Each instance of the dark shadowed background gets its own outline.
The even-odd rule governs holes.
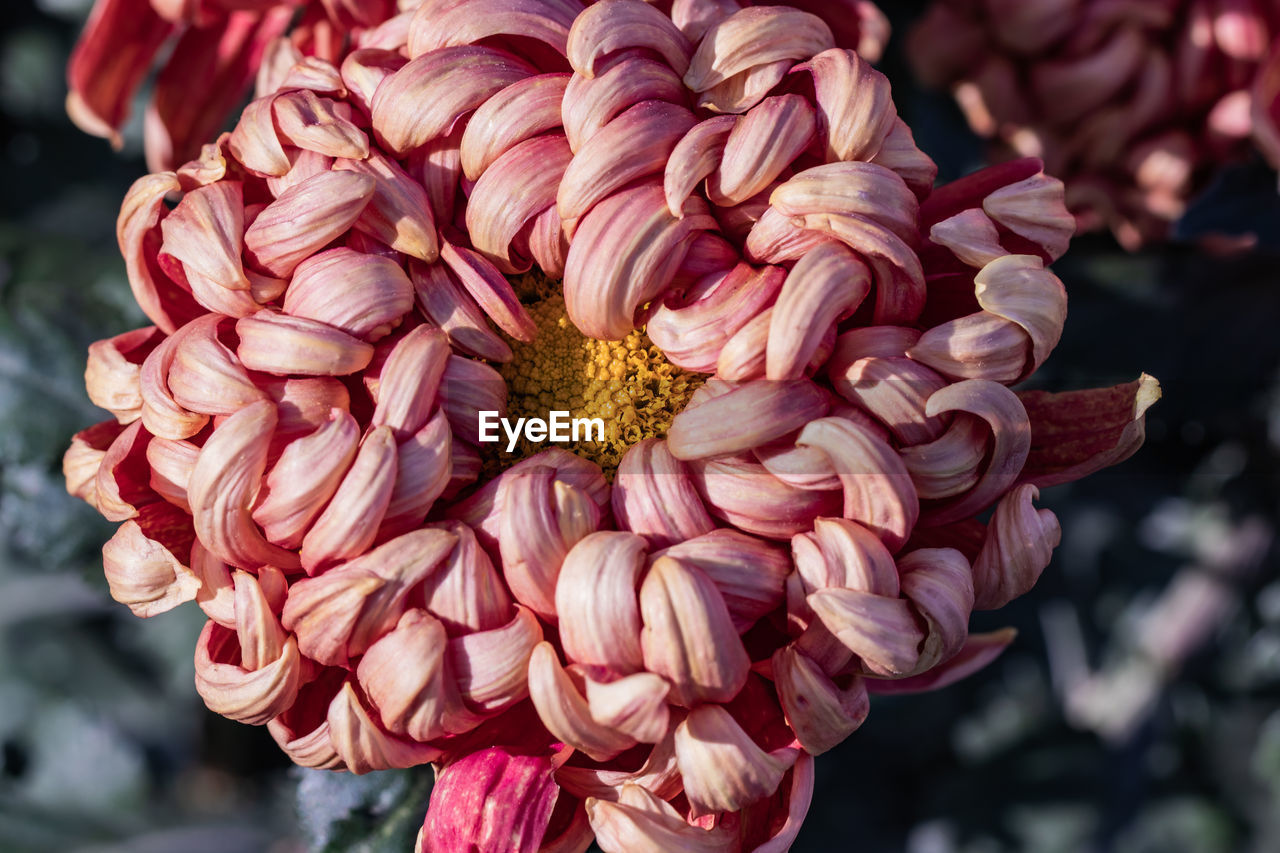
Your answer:
[[[978,614],[976,630],[1015,625],[1020,637],[1002,659],[978,676],[937,694],[876,700],[865,727],[818,763],[818,793],[795,851],[962,853],[1222,853],[1280,851],[1280,575],[1273,536],[1280,506],[1280,213],[1274,172],[1254,162],[1234,168],[1192,209],[1175,245],[1127,256],[1107,237],[1080,237],[1056,268],[1070,294],[1070,316],[1062,344],[1034,381],[1053,390],[1126,381],[1145,370],[1162,380],[1165,398],[1148,414],[1148,445],[1123,466],[1042,495],[1064,524],[1064,542],[1036,590],[998,613]],[[291,769],[264,731],[230,723],[205,711],[193,688],[191,654],[203,615],[189,606],[143,622],[108,598],[98,552],[112,528],[63,489],[59,459],[73,432],[105,417],[84,396],[82,377],[87,344],[145,322],[133,305],[114,239],[115,212],[130,182],[144,172],[134,126],[121,153],[76,131],[63,116],[63,65],[89,0],[7,0],[0,32],[0,810],[0,850],[183,853],[408,850],[430,787],[430,770],[353,776]],[[897,34],[885,65],[901,112],[948,179],[978,166],[982,149],[945,96],[916,91],[899,53],[907,23],[923,3],[888,3]],[[1196,251],[1196,235],[1257,231],[1259,250],[1227,258]]]

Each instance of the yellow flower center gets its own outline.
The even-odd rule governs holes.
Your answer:
[[[579,440],[565,443],[533,442],[521,436],[513,452],[507,454],[505,434],[501,443],[485,445],[485,474],[491,474],[551,446],[560,447],[598,463],[610,479],[629,446],[645,438],[664,437],[675,415],[705,378],[673,366],[641,330],[632,331],[623,341],[601,341],[584,336],[569,319],[559,284],[533,272],[514,283],[538,329],[534,341],[526,344],[508,339],[514,354],[512,361],[497,367],[508,385],[508,420],[513,426],[518,418],[550,420],[552,411],[568,412],[571,419],[600,419],[604,426],[604,440],[585,440],[586,430],[579,432]]]

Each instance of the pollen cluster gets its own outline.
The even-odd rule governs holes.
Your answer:
[[[674,417],[705,378],[672,365],[641,330],[634,330],[621,341],[600,341],[585,336],[570,322],[558,283],[532,273],[515,284],[538,330],[535,339],[529,344],[511,341],[514,358],[498,368],[508,385],[508,419],[513,425],[517,418],[549,418],[552,411],[568,411],[571,418],[601,418],[606,428],[604,441],[580,441],[556,445],[598,463],[610,478],[629,447],[644,438],[664,438]],[[548,446],[521,438],[512,453],[505,453],[505,442],[487,445],[486,469],[501,469]]]

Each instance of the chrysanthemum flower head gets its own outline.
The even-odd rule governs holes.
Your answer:
[[[198,691],[218,713],[267,728],[298,764],[358,772],[435,762],[440,773],[420,842],[424,850],[584,850],[594,836],[606,851],[785,850],[796,836],[813,792],[813,758],[853,733],[869,713],[871,693],[939,688],[985,665],[1011,641],[1011,632],[969,636],[971,610],[998,607],[1033,586],[1060,537],[1056,518],[1035,504],[1038,487],[1085,475],[1136,450],[1155,380],[1064,395],[1013,392],[1054,349],[1066,315],[1065,290],[1047,266],[1065,250],[1073,227],[1060,184],[1032,160],[1015,161],[933,191],[934,168],[894,109],[887,81],[846,40],[878,20],[861,2],[807,10],[710,2],[432,0],[372,28],[338,66],[299,54],[263,74],[270,85],[197,161],[138,180],[123,205],[118,232],[135,294],[155,326],[98,343],[90,353],[89,394],[116,418],[80,433],[66,458],[68,488],[123,525],[103,551],[113,595],[145,617],[194,598],[210,618],[196,651]],[[530,432],[512,452],[482,438],[484,414],[532,416],[558,406],[609,422],[608,435],[537,452]]]

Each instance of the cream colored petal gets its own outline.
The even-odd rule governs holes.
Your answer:
[[[606,55],[628,48],[645,48],[655,51],[681,76],[688,68],[691,48],[684,36],[670,19],[656,8],[639,0],[602,0],[591,5],[575,19],[568,38],[567,55],[571,65],[579,75],[590,78],[595,75],[597,61]]]
[[[299,566],[297,555],[268,542],[250,516],[250,510],[256,500],[266,465],[269,441],[277,422],[275,406],[266,400],[245,407],[222,422],[204,444],[188,483],[188,494],[196,533],[209,550],[233,566],[250,569],[269,564],[286,570]]]
[[[715,705],[706,705],[694,709],[676,729],[675,748],[685,790],[694,816],[736,811],[750,803],[775,793],[786,772],[796,761],[800,750],[788,747],[768,754],[757,746],[725,709]]]
[[[555,586],[555,612],[559,621],[560,641],[566,658],[570,663],[603,667],[615,675],[626,675],[644,669],[644,658],[640,642],[641,622],[636,590],[645,565],[646,544],[642,538],[631,533],[604,531],[589,534],[574,544],[565,556]]]
[[[364,438],[353,462],[328,504],[304,536],[300,552],[301,562],[309,574],[315,574],[334,563],[359,556],[372,544],[391,497],[397,466],[397,449],[393,432],[389,427],[375,427]]]
[[[726,702],[738,693],[747,680],[750,662],[735,629],[724,600],[715,586],[698,568],[666,556],[654,562],[640,587],[640,604],[644,624],[641,640],[646,668],[672,682],[670,701],[690,708],[702,702]]]

